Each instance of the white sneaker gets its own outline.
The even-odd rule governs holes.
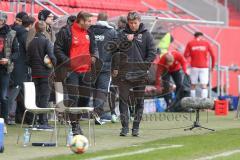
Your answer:
[[[118,122],[118,118],[117,115],[113,114],[112,116],[111,114],[111,122],[114,123]]]
[[[4,134],[7,134],[7,127],[5,123],[4,126]]]

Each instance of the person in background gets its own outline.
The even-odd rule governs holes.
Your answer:
[[[100,73],[96,79],[94,86],[95,90],[93,94],[93,104],[95,112],[102,118],[107,117],[106,113],[105,115],[104,113],[104,109],[103,109],[105,102],[106,104],[109,89],[110,81],[111,67],[112,53],[108,53],[104,48],[104,45],[110,41],[112,41],[117,38],[117,33],[113,27],[109,25],[107,21],[108,17],[106,13],[99,13],[97,19],[96,25],[91,26],[90,29],[94,34],[95,36],[95,40],[96,40],[99,53],[99,60],[103,63],[103,67],[101,69]],[[96,124],[98,124],[102,125],[103,123],[101,119],[96,119]]]
[[[46,37],[46,38],[50,40],[51,43],[54,43],[55,39],[55,35],[54,31],[53,31],[51,26],[52,26],[54,18],[54,16],[51,12],[51,11],[45,9],[41,10],[38,14],[38,20],[40,21],[44,21],[46,23],[46,27],[44,32],[43,33]],[[35,27],[33,27],[33,28],[29,30],[27,38],[26,47],[27,49],[29,44],[32,41],[35,36],[36,32]]]
[[[6,24],[7,20],[7,14],[1,11],[0,12],[0,97],[1,109],[0,118],[4,118],[5,124],[7,124],[8,124],[8,98],[7,96],[10,78],[10,74],[12,71],[14,67],[14,61],[17,59],[19,51],[19,45],[16,36],[16,32],[10,28],[10,26]],[[5,132],[7,132],[6,127],[6,125],[5,126]]]
[[[120,16],[117,23],[117,31],[120,32],[125,29],[125,28],[127,25],[127,18],[123,16]]]
[[[23,11],[16,14],[14,25],[13,23],[11,26],[11,28],[16,31],[17,28],[15,27],[22,26],[23,17],[27,16],[29,15],[25,12]]]
[[[111,112],[111,121],[112,123],[116,123],[118,120],[118,119],[117,115],[115,111],[116,107],[116,98],[118,90],[117,84],[114,82],[114,78],[111,77],[110,93],[109,96],[109,104]],[[121,33],[125,28],[127,24],[127,18],[123,16],[120,16],[117,23],[117,33],[118,35],[121,34]],[[130,113],[130,119],[133,120],[133,111],[131,107],[129,107]]]
[[[201,85],[201,97],[203,98],[207,98],[208,96],[208,91],[207,87],[209,82],[209,54],[211,58],[211,69],[214,69],[215,63],[215,55],[213,52],[211,45],[207,41],[203,39],[203,33],[197,31],[194,35],[194,39],[188,42],[184,53],[184,57],[187,59],[190,59],[190,65],[191,69],[190,76],[192,85],[191,92],[191,96],[194,97],[196,96],[196,85],[199,84]]]
[[[183,79],[185,74],[187,74],[187,63],[185,59],[182,54],[176,51],[172,51],[172,52],[165,53],[165,54],[155,62],[153,62],[157,64],[156,77],[156,88],[159,89],[163,87],[167,90],[169,90],[170,84],[170,78],[172,77],[173,80],[176,86],[175,96],[176,94],[177,96],[179,92],[182,85]],[[165,100],[168,108],[171,104],[173,102],[171,94],[166,94],[164,97]],[[161,80],[160,78],[161,76]]]
[[[46,28],[46,23],[43,21],[38,21],[35,25],[36,34],[34,38],[29,44],[27,50],[28,53],[27,56],[28,63],[31,68],[32,72],[32,81],[34,82],[36,90],[36,97],[37,103],[36,101],[37,106],[43,108],[47,108],[50,96],[50,91],[51,93],[49,82],[48,80],[50,75],[53,70],[53,67],[56,63],[56,59],[53,52],[53,45],[50,41],[45,35],[44,32]],[[39,117],[38,122],[39,126],[36,127],[39,129],[47,130],[49,129],[53,129],[53,127],[48,124],[47,114],[40,114]],[[52,63],[52,67],[48,66],[44,63],[44,60],[47,55]]]
[[[72,25],[75,21],[77,17],[74,15],[70,15],[67,20],[67,25]]]
[[[159,50],[160,55],[159,55],[160,57],[167,53],[168,53],[169,49],[170,46],[174,39],[173,38],[173,37],[170,32],[162,32],[164,33],[160,33],[161,37],[157,47]]]
[[[10,84],[8,96],[9,97],[8,101],[9,115],[9,124],[15,124],[15,116],[17,104],[16,103],[16,99],[19,94],[20,91],[23,87],[23,82],[29,81],[29,73],[28,66],[26,60],[26,44],[27,34],[28,32],[32,27],[35,21],[35,18],[25,15],[27,16],[22,17],[22,25],[18,25],[18,27],[15,27],[16,31],[16,36],[18,40],[19,44],[19,55],[17,59],[15,61],[15,66],[10,76]],[[22,111],[26,108],[21,108]],[[23,97],[21,95],[21,97],[23,101]]]

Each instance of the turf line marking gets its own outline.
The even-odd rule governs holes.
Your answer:
[[[234,150],[226,152],[224,152],[220,154],[218,154],[211,156],[204,157],[196,159],[194,160],[210,160],[221,157],[225,157],[238,153],[240,153],[240,149],[236,150]]]
[[[86,160],[104,160],[108,159],[121,157],[134,155],[139,154],[147,153],[153,151],[157,150],[161,150],[175,148],[183,147],[183,145],[170,145],[168,146],[163,146],[155,148],[149,148],[135,151],[131,152],[124,153],[111,155],[105,156],[101,156],[93,158],[92,158]]]

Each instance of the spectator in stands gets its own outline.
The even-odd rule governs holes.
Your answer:
[[[26,44],[27,34],[28,32],[32,27],[35,21],[35,18],[25,15],[22,19],[22,25],[18,25],[18,27],[15,27],[16,34],[19,44],[19,55],[15,62],[15,66],[12,73],[11,74],[10,78],[11,80],[8,96],[9,97],[8,101],[9,115],[9,124],[15,124],[15,120],[16,102],[16,97],[17,97],[19,93],[21,88],[23,88],[23,82],[29,81],[28,67],[26,61]]]
[[[189,42],[188,43],[185,50],[184,54],[185,58],[190,58],[191,62],[190,64],[191,68],[190,76],[192,85],[191,96],[194,97],[196,96],[196,92],[195,88],[198,83],[198,79],[201,86],[201,97],[205,97],[204,98],[208,97],[208,91],[207,86],[209,82],[209,68],[208,70],[209,63],[208,65],[209,60],[208,58],[210,53],[211,59],[212,69],[214,69],[215,63],[215,56],[212,49],[211,45],[206,41],[203,38],[203,33],[197,31],[194,35],[195,38]]]
[[[8,106],[7,104],[8,100],[7,95],[9,84],[10,77],[10,73],[12,72],[14,66],[13,61],[17,58],[19,50],[18,46],[18,42],[16,36],[16,32],[14,31],[6,24],[7,20],[7,14],[4,13],[0,11],[0,96],[1,110],[1,114],[0,116],[5,119],[5,123],[8,123]]]
[[[66,64],[68,71],[67,75],[61,77],[67,77],[66,81],[69,99],[73,102],[72,106],[88,106],[89,101],[90,93],[89,87],[90,85],[86,80],[89,76],[91,69],[91,63],[95,63],[96,59],[98,56],[98,52],[95,40],[94,34],[88,30],[91,24],[91,20],[92,14],[82,11],[78,13],[76,21],[74,22],[72,26],[69,25],[58,33],[56,41],[54,45],[54,51],[56,55],[57,59],[59,65]],[[80,119],[79,115],[71,114],[70,118],[72,129],[74,135],[83,134],[79,124],[79,119]],[[57,69],[61,71],[61,68]]]
[[[16,30],[16,28],[14,28],[22,25],[22,21],[24,16],[28,16],[29,15],[25,12],[23,11],[18,13],[17,12],[15,19],[15,20],[14,24],[10,27],[14,30]]]
[[[187,63],[185,59],[182,54],[176,51],[172,51],[172,52],[165,53],[161,58],[157,58],[155,62],[157,63],[156,83],[156,88],[159,89],[162,87],[163,87],[167,90],[169,90],[169,84],[171,80],[170,81],[171,76],[176,86],[176,90],[175,95],[178,95],[181,87],[182,85],[184,75],[183,73],[187,74]],[[172,98],[171,94],[168,94],[164,96],[164,98],[167,104],[167,107],[171,106]],[[163,78],[159,79],[161,75],[161,77]]]
[[[106,13],[99,13],[97,19],[96,25],[91,26],[90,29],[94,34],[95,36],[95,40],[96,40],[99,53],[99,57],[100,61],[104,64],[95,82],[94,87],[96,89],[93,94],[93,99],[94,97],[93,103],[94,109],[97,114],[101,117],[102,116],[104,111],[103,108],[105,103],[106,103],[110,85],[110,78],[111,66],[112,54],[107,52],[104,48],[104,45],[110,41],[112,41],[117,38],[117,33],[112,26],[109,25],[107,21],[108,17]],[[102,124],[104,123],[100,119],[96,119],[96,124]]]
[[[40,21],[35,24],[36,34],[34,38],[29,44],[28,48],[27,49],[28,54],[27,55],[27,59],[32,71],[32,79],[35,85],[36,89],[36,97],[37,103],[36,101],[37,106],[41,107],[42,108],[46,108],[48,107],[48,103],[50,96],[50,91],[48,79],[51,73],[53,68],[49,66],[47,66],[44,62],[44,58],[45,60],[47,55],[48,56],[50,61],[51,61],[52,65],[56,65],[56,59],[53,52],[53,46],[49,39],[45,36],[44,32],[46,27],[46,23],[44,21]],[[49,126],[48,123],[47,114],[40,114],[39,117],[39,122],[38,120],[39,125],[38,128],[41,129],[52,129],[52,126]]]
[[[128,13],[127,19],[128,23],[126,27],[122,32],[119,39],[125,40],[132,43],[131,47],[123,53],[127,56],[120,57],[119,61],[119,65],[117,65],[113,70],[113,77],[121,76],[124,74],[122,78],[118,81],[120,104],[119,109],[120,107],[120,116],[122,127],[120,134],[120,136],[127,136],[129,129],[129,120],[128,109],[130,105],[128,99],[129,101],[129,89],[140,85],[138,82],[142,80],[138,78],[134,79],[134,77],[138,76],[141,77],[140,73],[141,74],[146,72],[145,68],[147,68],[145,64],[141,63],[148,62],[152,62],[156,55],[156,50],[153,38],[151,34],[145,27],[143,23],[141,23],[141,15],[137,12],[133,11]],[[139,127],[143,112],[144,105],[144,101],[143,97],[136,100],[134,122],[133,120],[132,136],[139,136]],[[118,66],[122,63],[126,64],[126,57],[128,63],[133,63],[137,64],[132,66],[127,64],[124,69]],[[144,90],[145,86],[136,88],[136,90],[141,89],[139,90]]]
[[[51,12],[51,11],[44,9],[40,11],[38,15],[38,20],[40,21],[44,21],[46,23],[46,27],[44,32],[42,33],[51,41],[49,42],[54,43],[55,39],[55,34],[52,29],[51,27],[53,23],[54,17],[54,16]],[[30,31],[29,29],[26,45],[27,48],[28,46],[28,45],[33,39],[36,33],[35,27],[33,27]]]

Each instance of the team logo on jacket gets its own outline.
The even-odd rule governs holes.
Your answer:
[[[136,40],[140,42],[142,42],[142,34],[138,34],[137,39]]]
[[[86,39],[89,40],[90,39],[89,36],[90,35],[86,35]]]
[[[74,36],[73,38],[73,42],[74,44],[78,44],[79,40],[77,39],[79,38]]]
[[[98,41],[104,41],[105,37],[104,35],[95,35],[95,40]]]

